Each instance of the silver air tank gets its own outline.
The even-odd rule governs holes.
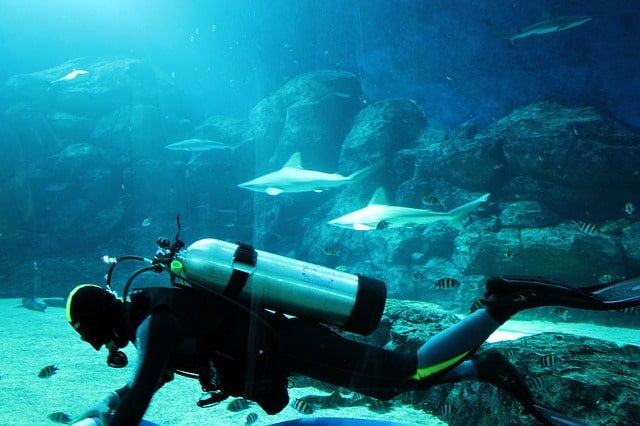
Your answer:
[[[248,245],[236,244],[214,239],[203,239],[176,253],[176,260],[180,262],[182,270],[175,270],[179,276],[192,280],[205,287],[218,293],[229,294],[230,285],[239,275],[244,277],[243,282],[233,296],[246,303],[258,300],[264,308],[296,316],[308,318],[323,323],[337,326],[347,331],[368,335],[378,326],[386,300],[386,287],[383,281],[348,273],[254,249]],[[254,257],[252,262],[239,261],[238,252],[248,247]]]

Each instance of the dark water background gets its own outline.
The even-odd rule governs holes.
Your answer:
[[[484,124],[511,111],[515,107],[542,99],[574,104],[592,104],[606,109],[623,121],[638,127],[640,53],[634,46],[640,45],[640,7],[634,2],[622,0],[608,1],[439,0],[427,1],[397,0],[325,0],[159,1],[5,0],[0,3],[0,82],[15,74],[45,69],[76,57],[116,55],[142,57],[175,76],[186,101],[192,106],[194,115],[204,117],[212,113],[243,114],[288,79],[300,73],[323,68],[351,71],[361,76],[363,87],[372,100],[407,96],[419,100],[428,118],[449,127],[471,120]],[[580,28],[548,36],[537,36],[516,40],[513,49],[493,34],[510,35],[551,15],[588,15],[594,19]]]

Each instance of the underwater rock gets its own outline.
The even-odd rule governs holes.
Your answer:
[[[347,169],[356,169],[373,162],[380,158],[390,158],[396,152],[414,145],[417,137],[426,124],[426,120],[418,105],[411,99],[395,99],[382,101],[369,105],[360,111],[356,117],[352,127],[344,141],[340,158],[340,167]]]
[[[454,262],[460,266],[466,265],[465,273],[487,275],[502,274],[523,274],[548,276],[563,280],[576,285],[596,284],[595,280],[605,272],[626,276],[626,263],[616,238],[606,234],[586,235],[580,232],[576,224],[563,223],[555,227],[524,229],[504,228],[496,232],[486,230],[475,234],[468,232],[460,234],[455,241]]]
[[[622,247],[632,269],[628,271],[629,275],[635,275],[640,274],[640,222],[636,221],[625,228],[620,240]]]
[[[243,118],[238,118],[221,115],[214,115],[207,118],[194,129],[193,134],[194,137],[221,142],[226,145],[233,146],[239,145],[244,142],[249,142],[250,136],[247,134],[248,130],[248,120]]]
[[[592,107],[569,107],[550,102],[541,102],[516,109],[507,116],[498,120],[487,128],[483,135],[487,139],[494,138],[501,141],[509,167],[517,175],[526,175],[577,186],[619,186],[640,185],[640,179],[640,135],[605,116]]]
[[[499,222],[502,227],[519,228],[538,228],[551,226],[556,224],[559,220],[558,216],[547,208],[544,204],[538,201],[517,201],[508,203],[499,216]]]
[[[500,140],[496,138],[488,138],[478,134],[471,138],[467,132],[461,132],[449,134],[436,133],[440,138],[434,137],[434,132],[427,128],[418,140],[418,144],[423,147],[417,151],[415,170],[415,180],[427,180],[437,178],[442,179],[457,186],[474,190],[486,192],[493,187],[498,186],[504,182],[507,176],[506,163]]]
[[[288,159],[293,152],[300,151],[309,164],[313,158],[315,170],[322,165],[329,171],[336,166],[340,152],[342,141],[347,133],[355,115],[363,105],[363,97],[359,81],[353,73],[328,70],[321,70],[300,75],[290,80],[270,96],[262,100],[250,111],[248,137],[256,141],[256,147],[260,158],[270,158],[269,167],[280,166]]]
[[[172,131],[167,127],[163,125],[164,120],[158,107],[145,104],[125,104],[114,111],[104,115],[97,120],[91,135],[91,141],[98,146],[102,147],[111,162],[116,163],[128,163],[136,158],[155,155],[166,144],[167,138],[171,137]]]

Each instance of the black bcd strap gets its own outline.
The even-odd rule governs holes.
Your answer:
[[[237,299],[242,291],[250,275],[249,273],[238,269],[234,267],[231,276],[223,294],[233,299]],[[251,267],[255,267],[257,262],[257,253],[253,246],[238,241],[238,247],[234,254],[234,263],[240,263],[245,264]]]

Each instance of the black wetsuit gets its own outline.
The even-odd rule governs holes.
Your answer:
[[[167,372],[176,371],[198,374],[203,387],[219,390],[223,395],[241,396],[256,402],[269,414],[276,414],[288,404],[287,379],[288,375],[302,375],[347,388],[381,399],[388,399],[402,392],[416,370],[416,356],[400,354],[349,340],[315,322],[271,313],[262,309],[251,310],[228,301],[218,295],[192,288],[149,288],[134,293],[131,298],[130,313],[136,336],[136,345],[139,351],[139,364],[132,384],[118,391],[123,399],[110,424],[121,425],[137,424],[142,418],[155,391],[167,381]]]

